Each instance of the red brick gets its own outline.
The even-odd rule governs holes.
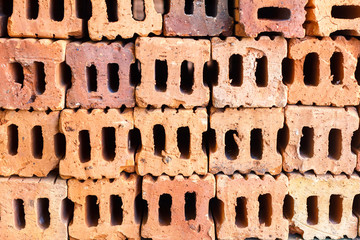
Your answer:
[[[163,175],[155,179],[147,174],[143,179],[142,188],[142,195],[148,204],[148,216],[142,220],[141,235],[143,238],[162,239],[215,239],[215,232],[213,220],[209,214],[209,200],[215,196],[215,179],[213,175],[209,174],[202,177],[195,175],[185,179],[182,175],[178,175],[174,178]],[[170,206],[170,217],[158,210],[163,207],[168,204],[162,204],[160,199],[165,194],[170,195],[172,202]],[[194,201],[196,210],[187,212],[185,211],[186,199],[186,193],[195,194]]]
[[[339,174],[343,172],[347,174],[352,174],[356,166],[356,156],[351,150],[351,141],[354,131],[359,128],[359,118],[355,108],[337,108],[323,107],[301,106],[286,106],[285,113],[286,124],[288,128],[288,143],[283,154],[284,159],[283,164],[284,170],[288,172],[298,170],[302,173],[312,169],[317,174],[324,174],[329,171],[334,174]]]
[[[289,80],[288,85],[289,90],[288,103],[293,104],[300,102],[305,105],[331,105],[335,106],[354,105],[358,105],[360,96],[360,88],[354,74],[356,70],[357,60],[360,56],[359,40],[353,39],[347,40],[343,37],[338,37],[334,40],[330,38],[326,37],[320,40],[315,38],[295,39],[291,39],[289,45],[289,58],[293,60],[293,67],[294,71],[292,79]]]
[[[67,213],[65,209],[64,200],[67,195],[67,190],[66,181],[58,178],[52,174],[46,178],[22,178],[18,177],[0,178],[0,191],[3,193],[1,197],[1,207],[0,212],[1,216],[0,225],[0,239],[48,239],[60,239],[68,239],[67,227],[69,219],[67,219]],[[20,208],[24,210],[24,222],[22,221]],[[48,200],[48,206],[45,204]]]
[[[232,37],[225,40],[217,38],[212,38],[212,59],[217,61],[219,70],[218,83],[213,86],[213,105],[218,108],[222,108],[226,106],[235,107],[243,106],[248,107],[270,107],[274,106],[281,107],[285,107],[287,100],[287,88],[282,81],[282,62],[287,54],[287,44],[285,39],[277,36],[273,41],[268,37],[262,37],[258,40],[247,38],[239,40]],[[265,59],[266,64],[262,65],[258,59]],[[265,77],[262,77],[261,73],[265,73]]]
[[[207,174],[207,154],[203,148],[202,135],[207,129],[207,116],[206,109],[199,109],[194,110],[181,109],[177,110],[173,109],[164,109],[148,110],[140,108],[135,108],[134,114],[135,122],[135,127],[140,130],[142,137],[142,148],[136,153],[136,159],[137,173],[141,175],[145,175],[149,173],[154,176],[158,176],[164,173],[171,176],[181,174],[185,176],[189,176],[195,172],[199,174]],[[161,146],[162,141],[161,134],[154,134],[158,125],[162,126],[164,130],[164,147]],[[188,128],[189,138],[186,138],[185,132],[177,132],[183,128]],[[179,139],[181,136],[183,140]]]
[[[129,131],[133,129],[133,110],[128,110],[122,111],[115,109],[111,109],[106,112],[99,109],[92,110],[90,114],[86,109],[81,109],[77,111],[71,110],[65,110],[61,112],[60,119],[60,130],[65,136],[67,140],[66,153],[65,158],[60,163],[60,173],[63,178],[74,177],[78,179],[88,179],[86,178],[101,179],[102,177],[111,178],[115,178],[119,177],[120,172],[125,170],[130,172],[134,171],[134,154],[128,145],[128,139]],[[107,130],[110,130],[107,136]]]
[[[283,127],[284,121],[284,111],[282,108],[236,109],[227,109],[223,110],[214,110],[210,117],[210,127],[215,130],[216,136],[216,142],[214,147],[210,149],[209,171],[212,173],[222,172],[228,175],[232,174],[236,171],[243,173],[248,173],[252,170],[257,174],[263,175],[267,172],[273,175],[279,174],[282,169],[282,156],[277,151],[277,135],[279,130]]]
[[[141,186],[140,177],[134,174],[128,175],[122,173],[118,179],[108,180],[110,179],[103,179],[96,181],[90,179],[83,182],[75,179],[68,180],[68,198],[74,202],[74,217],[72,222],[69,227],[69,234],[71,238],[78,239],[140,239],[140,228],[141,214],[137,208],[136,204],[137,202],[136,197],[141,194]],[[96,197],[96,204],[98,207],[98,219],[96,215],[95,207],[91,208],[90,201],[86,201],[88,196]],[[115,201],[116,198],[119,202]]]
[[[121,108],[123,104],[129,107],[134,107],[135,103],[134,88],[131,84],[130,80],[130,70],[131,64],[135,62],[134,55],[134,45],[131,43],[125,45],[120,42],[115,42],[110,44],[106,43],[91,43],[89,42],[81,44],[78,42],[68,44],[66,52],[66,62],[72,69],[72,87],[67,91],[66,103],[67,107],[74,108],[107,108]],[[87,67],[95,66],[96,70],[96,89],[91,89],[90,77],[87,72]],[[116,64],[117,68],[117,79],[110,79],[111,73],[109,69],[110,64]]]
[[[177,108],[182,105],[186,108],[192,108],[196,106],[207,106],[209,99],[209,88],[203,84],[203,72],[204,64],[210,60],[210,41],[206,40],[183,39],[177,38],[139,38],[136,40],[135,51],[136,58],[141,62],[142,77],[141,82],[136,88],[136,102],[138,106],[143,107],[151,105],[159,109],[162,105],[166,105],[170,107]],[[166,80],[165,86],[160,84],[156,85],[156,78],[157,72],[161,72],[166,71],[162,65],[159,71],[155,70],[157,60],[162,61],[166,61],[167,65]],[[184,80],[184,85],[181,84],[181,68],[184,61],[188,61],[188,66],[184,65],[187,70],[191,73],[193,70],[193,84],[191,87],[191,77]],[[189,62],[193,62],[193,67],[189,67]]]

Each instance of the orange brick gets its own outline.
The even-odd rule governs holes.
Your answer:
[[[227,109],[223,110],[214,110],[210,117],[210,127],[215,130],[216,136],[216,143],[214,147],[210,149],[209,172],[214,173],[222,172],[225,174],[230,175],[237,171],[244,173],[248,173],[253,170],[256,174],[262,175],[268,172],[273,175],[279,174],[282,169],[282,157],[277,151],[277,135],[279,130],[283,127],[284,121],[284,111],[282,108],[236,109]]]
[[[178,175],[174,178],[163,175],[155,179],[147,174],[143,179],[142,188],[142,195],[148,204],[148,215],[143,219],[141,229],[141,236],[144,238],[150,238],[155,240],[166,239],[215,239],[215,233],[213,220],[209,214],[209,202],[211,198],[215,196],[215,179],[213,175],[209,174],[202,177],[195,175],[185,179],[182,175]]]
[[[65,178],[74,177],[78,179],[88,179],[86,178],[101,179],[102,177],[111,178],[115,178],[119,177],[120,172],[125,170],[130,172],[134,170],[134,154],[128,145],[129,143],[128,137],[130,132],[133,128],[133,110],[128,110],[122,111],[115,109],[111,109],[106,112],[99,109],[92,110],[90,114],[86,109],[81,109],[77,111],[71,110],[65,110],[61,112],[60,119],[60,130],[65,136],[67,140],[66,153],[65,158],[60,163],[60,175]]]
[[[139,129],[142,135],[142,148],[136,153],[136,159],[137,173],[141,175],[145,175],[149,173],[154,176],[158,176],[164,173],[171,176],[181,174],[185,176],[189,176],[195,172],[199,174],[207,174],[207,155],[203,147],[202,139],[202,135],[207,129],[207,116],[206,109],[201,109],[191,110],[181,109],[177,110],[173,109],[162,109],[148,110],[139,108],[135,108],[134,114],[135,122],[135,127]]]
[[[170,107],[177,108],[182,105],[186,108],[192,108],[196,106],[206,106],[209,101],[209,88],[203,84],[203,72],[204,64],[210,60],[210,41],[206,40],[183,39],[177,38],[137,38],[135,48],[135,54],[141,63],[142,75],[141,83],[136,88],[136,102],[138,106],[143,107],[151,105],[159,109],[162,105],[166,105]]]
[[[233,37],[223,40],[216,38],[212,38],[212,59],[217,60],[219,71],[218,82],[213,87],[213,103],[215,107],[222,108],[226,106],[235,107],[243,106],[248,107],[270,107],[274,106],[281,107],[285,107],[287,100],[287,88],[282,81],[282,62],[287,53],[287,44],[285,39],[277,36],[273,41],[268,37],[262,37],[258,40],[247,38],[239,40]]]
[[[289,58],[293,60],[293,68],[294,70],[292,78],[287,82],[289,90],[288,103],[293,104],[300,102],[305,105],[331,105],[335,106],[354,105],[358,105],[360,96],[360,87],[354,73],[356,72],[357,60],[360,56],[359,40],[353,39],[347,40],[343,37],[338,37],[334,40],[328,37],[320,39],[315,38],[295,39],[291,39],[289,45]]]
[[[317,174],[324,174],[328,171],[334,174],[339,174],[343,172],[347,174],[352,174],[356,166],[356,155],[351,152],[351,141],[354,131],[359,128],[359,119],[357,111],[353,108],[337,108],[323,107],[301,106],[286,106],[285,113],[286,124],[288,128],[288,143],[283,154],[284,159],[283,164],[284,171],[290,172],[294,170],[298,170],[302,173],[312,169]]]
[[[75,179],[68,180],[68,198],[74,202],[74,217],[72,222],[69,227],[69,234],[71,238],[78,239],[140,239],[140,230],[141,214],[140,209],[137,209],[138,195],[141,201],[141,186],[140,177],[134,174],[130,175],[121,173],[120,178],[112,180],[106,179],[102,179],[95,181],[90,179],[83,182]]]

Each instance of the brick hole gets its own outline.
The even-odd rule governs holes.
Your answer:
[[[105,0],[107,10],[107,14],[108,22],[117,22],[118,20],[118,1],[116,0]]]
[[[135,60],[135,62],[130,65],[130,85],[132,86],[136,86],[140,83],[141,79],[141,65],[139,60]]]
[[[235,1],[237,0],[228,0],[228,12],[229,16],[234,18],[235,5]]]
[[[209,204],[209,217],[212,217],[215,223],[223,223],[225,219],[224,210],[224,203],[216,197],[212,198],[211,197]]]
[[[283,206],[283,215],[285,219],[291,220],[293,218],[294,214],[294,201],[293,197],[288,194],[287,194],[284,199]]]
[[[58,159],[63,159],[65,157],[66,149],[66,140],[65,135],[61,133],[56,133],[58,134],[54,135],[54,146],[55,154]]]
[[[256,70],[255,74],[256,80],[256,85],[259,87],[266,87],[268,84],[268,61],[266,56],[262,56],[264,57],[258,58],[256,60]]]
[[[313,157],[314,153],[314,129],[309,127],[303,127],[302,130],[302,135],[300,141],[300,149],[299,149],[301,157],[309,158]]]
[[[40,62],[34,62],[34,67],[35,73],[34,71],[35,79],[35,85],[36,93],[39,95],[43,94],[45,91],[46,86],[45,77],[46,76],[45,71],[44,63]]]
[[[307,218],[307,223],[310,225],[314,225],[318,224],[318,196],[311,196],[307,198],[307,213],[308,217]]]
[[[355,78],[357,81],[358,85],[360,85],[360,57],[358,57],[357,62],[355,73]]]
[[[181,92],[185,93],[186,94],[190,94],[193,92],[194,78],[194,63],[189,61],[186,61],[186,60],[182,62],[181,67],[181,79],[180,86]]]
[[[250,153],[252,158],[257,160],[261,160],[262,159],[263,149],[263,140],[262,129],[252,129],[250,139]]]
[[[213,60],[209,61],[208,61],[204,64],[203,71],[203,82],[204,86],[208,86],[210,87],[219,85],[218,84],[219,66],[217,61]]]
[[[218,0],[205,0],[205,11],[207,16],[212,17],[216,17],[217,15],[217,10]]]
[[[77,18],[78,18],[85,20],[83,22],[87,23],[87,19],[88,20],[91,18],[92,14],[92,5],[91,0],[76,0],[76,14]]]
[[[233,160],[237,159],[239,152],[239,148],[235,138],[238,138],[238,132],[234,130],[230,130],[226,132],[225,137],[225,154],[228,160]]]
[[[320,66],[319,56],[318,54],[313,52],[306,55],[303,67],[304,80],[304,84],[310,86],[318,86],[320,79],[320,75],[319,64]]]
[[[135,129],[131,129],[128,134],[128,148],[131,152],[135,153],[139,150],[137,149],[141,149],[142,145],[141,134],[139,129],[137,128],[133,128]]]
[[[177,142],[178,148],[180,152],[181,153],[180,158],[184,158],[189,159],[190,157],[190,132],[189,127],[179,127],[177,131]]]
[[[159,222],[161,226],[163,226],[170,225],[171,221],[171,213],[172,199],[171,195],[167,194],[162,194],[159,199]]]
[[[142,21],[144,20],[146,16],[145,11],[145,7],[144,0],[131,0],[132,2],[132,9],[133,19],[137,21]]]
[[[341,155],[342,149],[342,134],[340,129],[331,129],[329,133],[329,135],[328,142],[329,140],[328,149],[328,157],[333,158],[331,159],[339,160]]]
[[[329,220],[333,223],[337,224],[341,223],[342,216],[343,210],[343,196],[334,194],[330,196],[329,215]]]
[[[185,0],[185,4],[184,9],[185,14],[189,15],[193,14],[194,6],[194,0]]]
[[[50,3],[50,16],[52,20],[57,21],[62,21],[64,18],[64,0],[51,0]]]
[[[119,88],[119,81],[120,83],[119,74],[119,65],[116,63],[110,63],[107,65],[108,83],[108,87],[110,92],[117,92]]]
[[[330,60],[331,75],[333,76],[333,80],[330,82],[334,85],[338,85],[343,83],[344,73],[344,65],[343,67],[344,59],[343,54],[340,52],[334,52]]]
[[[241,228],[245,228],[249,226],[248,225],[247,200],[245,197],[238,197],[236,200],[235,213],[236,211],[235,222],[236,226]]]
[[[272,198],[270,194],[263,194],[258,197],[259,207],[259,220],[260,224],[265,224],[265,226],[271,226],[272,218]]]
[[[351,141],[351,149],[353,153],[358,154],[356,153],[360,152],[360,129],[356,130],[353,134]]]
[[[162,151],[166,150],[165,149],[166,139],[165,130],[163,126],[159,124],[158,124],[153,127],[153,132],[154,150],[154,155],[158,156],[162,156]]]
[[[170,0],[153,0],[154,2],[155,9],[157,13],[166,14],[169,12],[170,2]]]
[[[46,229],[50,226],[50,222],[49,203],[49,199],[47,198],[38,198],[37,201],[37,212],[38,224],[42,229]]]
[[[42,128],[41,126],[34,126],[31,131],[32,152],[33,157],[37,159],[41,159],[43,155],[43,147],[44,141],[43,137]]]
[[[86,213],[85,211],[86,219],[86,223],[88,227],[92,227],[95,226],[95,228],[98,224],[98,221],[100,217],[99,208],[99,204],[97,196],[93,195],[88,195],[86,198]]]
[[[360,216],[360,194],[356,194],[358,195],[355,195],[354,200],[353,198],[352,210],[353,214],[358,217]]]
[[[211,152],[215,152],[216,150],[216,131],[213,129],[209,128],[208,131],[203,133],[203,138],[202,142],[204,151],[206,148],[206,152],[209,154]]]
[[[282,62],[282,69],[283,83],[286,84],[292,84],[294,80],[295,75],[294,66],[294,60],[289,58],[284,58]]]
[[[243,83],[243,58],[241,55],[237,54],[234,54],[230,57],[229,62],[229,75],[231,87],[232,86],[240,87]]]
[[[64,62],[63,62],[59,64],[59,75],[60,83],[64,86],[66,86],[66,90],[67,89],[71,88],[72,82],[71,84],[72,74],[71,69],[69,65]]]
[[[140,192],[136,197],[135,200],[135,209],[134,207],[135,213],[135,221],[136,223],[140,223],[142,221],[143,224],[145,224],[147,220],[148,216],[148,205],[146,200],[142,199],[142,196]]]
[[[165,92],[167,87],[168,69],[167,61],[165,60],[156,60],[155,63],[155,82],[156,80],[155,88],[156,90],[161,92]]]
[[[276,21],[285,20],[289,20],[291,16],[291,12],[288,8],[270,7],[262,7],[264,8],[259,8],[257,14],[258,19],[274,20]]]
[[[27,19],[32,20],[33,20],[37,19],[39,11],[39,4],[38,0],[27,0],[27,7],[26,5],[27,13]]]
[[[91,157],[91,149],[89,131],[87,130],[83,130],[79,132],[79,156],[81,163],[84,163],[90,161]]]
[[[284,152],[286,148],[289,141],[289,129],[287,125],[285,124],[284,124],[283,128],[279,129],[277,135],[277,152],[281,154],[282,153]]]
[[[119,225],[121,225],[123,221],[123,204],[122,199],[120,196],[116,195],[111,195],[110,198],[110,206],[111,224],[112,226]]]
[[[187,192],[185,195],[185,220],[187,221],[192,219],[195,220],[196,218],[196,193],[194,192]]]
[[[113,127],[103,127],[102,130],[102,154],[104,159],[108,161],[113,161],[116,155],[116,135],[115,128]]]
[[[8,153],[13,156],[14,155],[18,154],[19,137],[18,130],[18,126],[13,124],[12,124],[7,127],[8,149]]]
[[[15,227],[19,230],[24,229],[26,224],[25,217],[24,205],[24,201],[21,199],[14,199],[13,204],[14,210],[14,214],[15,220],[14,218],[15,223]]]
[[[360,6],[352,5],[345,5],[341,6],[333,6],[331,11],[331,15],[333,18],[346,19],[353,19],[360,18]]]
[[[0,14],[3,15],[7,16],[11,16],[13,12],[13,0],[0,0]]]
[[[14,77],[15,83],[17,83],[21,84],[21,88],[23,87],[24,81],[24,72],[23,68],[21,64],[17,62],[12,62],[14,63],[10,63],[10,71],[11,73]]]
[[[61,217],[62,221],[68,224],[72,222],[73,217],[74,213],[74,203],[68,198],[66,198],[62,200],[61,205]]]
[[[88,92],[96,92],[97,90],[97,70],[95,66],[96,65],[91,65],[90,67],[86,67],[86,76],[87,82]]]

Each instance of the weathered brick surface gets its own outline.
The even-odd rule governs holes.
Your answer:
[[[290,232],[294,233],[298,233],[302,235],[304,239],[313,239],[316,237],[319,239],[324,239],[327,237],[334,239],[340,239],[344,237],[353,238],[357,237],[358,225],[358,220],[352,210],[354,197],[359,194],[360,184],[360,178],[356,175],[351,175],[349,178],[344,175],[335,176],[329,175],[318,175],[318,176],[307,174],[303,175],[296,173],[291,173],[289,176],[289,195],[294,199],[293,216],[290,221]],[[317,202],[309,204],[308,197],[317,197]],[[338,200],[331,203],[331,198],[338,194]]]
[[[118,178],[121,171],[134,171],[134,155],[129,147],[128,135],[130,130],[133,129],[133,110],[126,110],[121,113],[120,110],[111,109],[106,112],[99,109],[94,110],[89,113],[86,109],[81,109],[77,111],[71,110],[65,110],[61,112],[60,121],[60,130],[65,136],[67,140],[66,152],[66,156],[60,163],[60,175],[65,178],[74,177],[78,179],[84,179],[91,178],[100,180],[103,176],[107,178]],[[104,130],[108,130],[113,127],[114,138],[104,135]],[[113,147],[112,151],[106,149]],[[83,132],[85,129],[88,133]]]
[[[66,103],[67,107],[74,108],[107,108],[119,108],[123,105],[130,107],[134,107],[135,103],[134,88],[131,84],[130,80],[130,70],[131,64],[135,62],[134,55],[134,45],[131,43],[124,45],[120,42],[115,42],[110,44],[104,43],[91,43],[89,42],[81,44],[77,42],[67,45],[66,56],[66,62],[72,69],[72,86],[67,92]],[[94,65],[98,74],[95,77],[95,86],[91,88],[90,77],[86,69]],[[110,66],[115,66],[110,64],[116,64],[118,67],[116,72],[111,72]],[[117,74],[117,78],[111,79],[115,73]]]
[[[217,197],[225,206],[221,209],[219,215],[224,217],[220,219],[215,218],[217,235],[218,239],[244,239],[248,238],[271,239],[288,239],[289,223],[283,216],[283,202],[288,190],[288,178],[282,174],[274,178],[274,177],[266,174],[262,179],[254,174],[250,174],[244,177],[237,173],[232,176],[227,176],[222,174],[216,175],[217,193]],[[268,193],[271,200],[267,202],[267,206],[261,205],[259,201],[261,195],[267,195]],[[242,206],[239,206],[238,198],[242,198]]]
[[[46,110],[49,108],[53,110],[60,110],[64,108],[65,102],[65,86],[60,77],[60,63],[64,62],[65,56],[66,41],[59,41],[28,39],[0,39],[0,52],[2,53],[0,57],[0,107],[7,109],[28,109],[32,108],[36,110]],[[45,76],[43,80],[45,85],[41,81],[38,69],[42,62]],[[17,69],[14,64],[17,64]]]
[[[8,29],[10,37],[29,37],[52,38],[57,38],[66,39],[70,37],[75,37],[80,38],[83,36],[82,21],[77,15],[77,9],[81,7],[76,4],[80,1],[73,0],[64,0],[63,12],[56,6],[52,7],[52,4],[55,4],[54,1],[46,0],[38,0],[38,14],[35,14],[35,10],[30,9],[36,9],[34,2],[32,3],[27,0],[17,0],[13,2],[13,12],[8,21]],[[63,14],[63,18],[56,18],[55,15],[60,15]]]
[[[22,178],[18,177],[0,178],[0,190],[2,193],[0,204],[0,212],[1,216],[0,225],[0,239],[55,239],[68,239],[67,227],[68,221],[64,212],[63,200],[67,195],[67,190],[66,181],[52,175],[45,178]],[[48,199],[48,208],[40,203],[40,199]],[[24,227],[22,224],[20,207],[24,209]],[[17,204],[17,200],[23,200],[22,204]]]
[[[243,173],[248,173],[253,170],[256,174],[262,175],[268,172],[273,175],[281,173],[282,167],[282,157],[277,151],[277,136],[279,129],[283,128],[284,118],[284,111],[282,108],[236,109],[227,109],[223,110],[215,110],[210,116],[210,127],[215,130],[216,136],[216,145],[210,149],[209,171],[212,173],[222,172],[228,175],[232,174],[236,171]],[[261,131],[261,136],[258,135],[259,131]]]
[[[240,40],[232,37],[225,40],[217,38],[212,38],[212,58],[218,62],[219,70],[218,83],[213,86],[213,103],[215,107],[222,108],[226,106],[235,107],[243,106],[246,107],[271,107],[273,106],[282,107],[286,105],[287,97],[287,87],[283,84],[281,68],[283,59],[287,56],[287,44],[285,38],[277,37],[273,40],[268,37],[262,37],[258,40],[247,38]],[[257,59],[266,58],[266,65],[264,69],[256,69],[259,63]],[[237,61],[229,60],[236,55],[241,55],[242,61]],[[258,76],[259,72],[265,74],[265,82]],[[239,73],[235,76],[235,71]]]
[[[121,173],[120,178],[112,180],[107,179],[103,179],[96,181],[90,179],[83,182],[72,178],[68,182],[68,198],[74,202],[74,217],[72,222],[69,227],[69,234],[71,238],[78,239],[140,239],[140,228],[141,214],[137,208],[135,199],[141,192],[141,186],[140,177],[134,174],[128,175]],[[87,206],[87,196],[93,196],[97,197],[96,205],[98,205],[99,211],[99,218],[94,218],[89,216],[96,216],[95,209]],[[115,196],[121,198],[121,207],[118,202],[112,200]],[[90,221],[92,226],[89,226]]]
[[[289,58],[294,61],[294,70],[293,77],[288,85],[289,92],[288,103],[293,104],[300,102],[305,105],[331,105],[337,106],[352,105],[358,105],[360,96],[360,88],[354,74],[358,63],[357,59],[360,57],[359,41],[355,39],[346,40],[344,37],[338,37],[334,40],[327,37],[320,40],[315,38],[291,39],[289,43]],[[308,58],[309,62],[305,64],[307,56],[311,53],[319,57]],[[339,55],[337,59],[333,57],[335,53]],[[312,65],[310,69],[309,65]]]
[[[173,109],[164,109],[148,110],[140,108],[135,108],[134,113],[135,123],[135,127],[140,130],[142,139],[142,148],[136,153],[136,165],[138,174],[143,175],[149,173],[154,176],[158,176],[164,173],[171,176],[181,174],[185,176],[189,176],[195,172],[199,174],[206,174],[207,170],[207,156],[202,144],[202,135],[207,129],[207,116],[206,109],[201,109],[191,110],[181,109],[177,110]],[[161,134],[156,133],[155,125],[161,125],[164,130],[164,148],[159,150],[154,145],[160,146],[162,141]],[[183,132],[178,132],[181,127],[187,127],[189,131],[188,140]]]
[[[142,77],[141,82],[136,88],[136,102],[138,106],[143,107],[150,105],[159,108],[163,105],[176,108],[182,104],[185,108],[191,108],[195,106],[206,106],[209,100],[209,88],[204,85],[203,80],[203,72],[204,64],[210,60],[210,41],[206,40],[181,39],[177,38],[137,38],[135,48],[135,54],[141,64]],[[166,61],[167,65],[166,78],[166,86],[162,89],[157,88],[156,81],[156,60]],[[190,90],[190,79],[184,79],[184,85],[188,86],[181,89],[181,66],[184,61],[193,62],[193,83]],[[166,71],[163,67],[160,71]]]
[[[283,154],[284,159],[283,164],[284,171],[290,172],[294,170],[298,170],[302,173],[312,169],[317,174],[324,174],[328,171],[334,174],[339,174],[343,172],[347,174],[352,174],[356,166],[356,155],[351,152],[351,139],[354,133],[359,127],[359,119],[357,111],[353,108],[337,108],[323,107],[301,106],[286,106],[285,113],[286,124],[289,130],[289,134],[288,143]],[[331,131],[336,129],[338,133],[332,136],[330,135]]]
[[[148,216],[142,221],[141,234],[142,238],[150,238],[155,240],[160,239],[215,239],[215,231],[213,221],[209,215],[209,200],[215,196],[215,180],[214,175],[208,174],[202,177],[195,175],[185,179],[181,174],[172,179],[168,176],[163,175],[155,179],[147,174],[143,179],[142,188],[142,195],[148,204]],[[168,223],[161,219],[163,213],[159,213],[159,201],[162,194],[170,194],[172,202],[170,208],[171,215]],[[185,206],[186,204],[185,197],[186,193],[195,193],[195,199],[196,211],[195,216],[186,220]]]
[[[107,5],[105,0],[91,0],[93,8],[92,9],[92,16],[89,21],[89,34],[91,39],[95,41],[101,40],[103,36],[110,40],[114,39],[119,35],[123,38],[129,38],[133,37],[135,33],[141,36],[146,36],[151,33],[160,34],[162,30],[162,14],[155,12],[154,2],[151,0],[144,0],[145,17],[144,20],[139,21],[134,19],[132,12],[132,1],[122,0],[118,0],[117,9],[117,21],[110,22],[108,19],[107,10]],[[117,6],[109,6],[113,8]]]
[[[205,0],[203,0],[192,2],[192,13],[186,13],[185,10],[186,1],[173,0],[169,2],[169,12],[164,15],[164,36],[214,36],[222,34],[223,35],[228,36],[232,35],[233,18],[229,16],[229,10],[228,1],[224,0],[216,1],[216,9],[213,14],[209,14],[210,11],[205,10],[210,7],[205,5]]]

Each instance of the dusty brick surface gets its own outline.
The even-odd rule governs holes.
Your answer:
[[[125,45],[120,42],[115,42],[110,44],[106,43],[85,43],[73,42],[67,46],[66,53],[66,62],[72,69],[72,87],[67,91],[66,104],[68,108],[107,108],[121,108],[122,104],[128,107],[134,107],[135,103],[134,88],[131,84],[130,79],[130,65],[135,62],[134,55],[134,45],[131,43]],[[96,81],[96,91],[89,91],[89,77],[85,68],[95,66],[97,72]],[[117,75],[118,79],[110,80],[111,74],[109,68],[109,64],[117,64],[118,68]],[[115,85],[117,83],[117,90]]]
[[[68,198],[74,202],[74,217],[72,222],[69,227],[69,234],[71,238],[78,239],[140,239],[140,225],[141,217],[139,212],[136,208],[136,203],[135,199],[141,192],[141,186],[140,177],[134,174],[128,175],[122,173],[118,179],[111,180],[107,179],[103,179],[96,181],[90,179],[83,182],[73,179],[68,180]],[[94,215],[94,208],[87,208],[86,196],[97,196],[97,204],[99,208],[99,218],[96,225],[90,226],[88,224],[90,214]],[[121,210],[116,207],[115,203],[111,199],[112,196],[117,196],[121,198],[122,203]]]
[[[212,173],[222,172],[228,175],[232,174],[236,171],[243,173],[248,173],[253,170],[256,174],[262,175],[268,172],[273,175],[279,174],[282,169],[282,157],[277,151],[277,136],[279,129],[283,128],[284,120],[284,110],[281,108],[270,108],[246,109],[236,109],[214,110],[210,117],[210,127],[215,130],[216,136],[216,143],[214,147],[210,149],[209,171]],[[255,129],[261,129],[262,141],[255,142],[253,151],[251,145],[251,131]],[[227,133],[233,140],[235,148],[231,148],[227,149],[231,143],[226,141]],[[261,157],[258,156],[261,151]]]
[[[54,239],[54,235],[58,239],[68,239],[67,227],[68,221],[63,214],[63,208],[62,201],[67,197],[67,190],[66,181],[59,178],[53,175],[51,175],[46,178],[22,178],[18,177],[0,178],[0,189],[2,193],[0,207],[1,218],[0,223],[0,238],[3,239]],[[39,198],[46,198],[49,202],[48,211],[50,218],[48,226],[44,225],[47,223],[45,215],[39,211]],[[22,229],[21,221],[19,217],[15,202],[16,199],[21,199],[23,203],[25,225]]]
[[[85,179],[89,178],[96,179],[101,179],[103,176],[107,178],[115,178],[119,177],[120,172],[125,170],[130,172],[134,171],[134,155],[128,145],[128,133],[133,127],[133,110],[126,110],[121,113],[120,110],[111,109],[106,112],[97,108],[89,113],[84,108],[77,111],[71,110],[65,110],[61,112],[60,119],[60,130],[65,136],[67,140],[66,152],[66,156],[60,163],[60,175],[64,178],[74,177],[78,179]],[[104,152],[106,148],[103,138],[103,128],[114,128],[115,144],[113,151],[113,159],[109,158],[105,158]],[[84,130],[88,132],[90,143],[84,137],[81,141],[80,132]],[[86,147],[89,143],[91,149]],[[85,153],[80,149],[84,149]]]
[[[140,108],[135,108],[134,113],[135,123],[135,127],[140,130],[142,139],[142,148],[136,153],[136,170],[138,174],[145,175],[149,173],[154,176],[158,176],[164,173],[171,176],[181,174],[185,176],[189,176],[195,172],[198,174],[206,174],[207,170],[207,156],[202,144],[202,135],[207,129],[207,116],[206,109],[201,109],[191,110],[181,109],[177,110],[173,109],[164,109],[148,110]],[[156,153],[155,148],[155,143],[159,145],[160,139],[154,139],[154,126],[159,124],[164,128],[165,136],[165,146],[160,153]],[[182,127],[188,127],[190,140],[185,140],[189,146],[188,151],[183,149],[183,155],[178,145],[184,145],[184,142],[179,142],[179,138],[178,129]]]
[[[197,106],[206,106],[209,100],[209,88],[203,84],[203,72],[204,64],[210,60],[210,41],[206,40],[183,39],[177,38],[137,38],[135,46],[135,54],[141,64],[141,83],[136,88],[136,102],[138,106],[143,107],[151,105],[158,109],[163,105],[176,108],[182,104],[185,108],[191,108]],[[194,65],[193,85],[190,92],[181,90],[181,66],[184,61],[192,62]],[[165,91],[156,89],[156,77],[155,64],[156,60],[167,61],[167,78]],[[188,78],[186,81],[189,82]]]
[[[330,105],[336,106],[353,105],[358,105],[360,96],[360,88],[354,74],[356,70],[357,60],[360,56],[359,41],[353,38],[347,41],[344,37],[338,37],[334,40],[325,36],[322,40],[308,37],[304,39],[291,39],[289,42],[289,58],[294,60],[294,69],[293,78],[288,85],[289,92],[288,103],[294,104],[299,101],[305,105]],[[339,73],[335,79],[334,74],[331,69],[331,60],[334,53],[342,54],[343,62],[332,60],[335,67]],[[314,53],[318,55],[318,64],[315,60],[307,62],[315,67],[308,70],[304,66],[305,60],[309,53]],[[313,75],[309,74],[309,71],[313,72]],[[304,73],[308,74],[306,78]]]
[[[212,38],[212,58],[218,62],[219,70],[218,83],[213,86],[213,105],[218,108],[222,108],[226,106],[235,107],[243,106],[246,107],[273,107],[271,106],[283,107],[286,105],[287,97],[287,87],[283,84],[281,71],[282,61],[287,56],[287,44],[285,38],[277,37],[273,40],[268,37],[262,37],[258,40],[247,38],[240,40],[233,37],[224,40],[217,38]],[[257,59],[267,58],[266,74],[267,84],[257,84]],[[242,58],[242,62],[236,62],[234,68],[242,68],[238,77],[230,76],[230,58],[235,55],[240,55]],[[259,69],[258,71],[264,71]]]
[[[352,174],[356,166],[356,156],[351,150],[351,141],[353,134],[359,127],[359,119],[357,111],[353,108],[337,108],[323,107],[301,106],[286,106],[285,113],[286,124],[289,130],[288,143],[283,154],[284,159],[283,164],[284,171],[290,172],[294,170],[298,170],[302,173],[312,169],[317,174],[324,174],[328,171],[334,174],[339,174],[343,172],[347,174]],[[329,137],[331,129],[337,129],[341,132],[340,137],[335,135],[334,143],[330,148],[335,148],[335,154],[330,156],[329,147]],[[313,129],[313,133],[305,133],[304,127]]]
[[[209,200],[215,196],[215,179],[213,175],[209,174],[202,177],[195,175],[185,179],[181,174],[172,179],[168,176],[163,175],[155,179],[148,175],[143,178],[142,189],[142,195],[148,204],[148,216],[143,220],[141,228],[141,236],[144,238],[150,238],[155,240],[162,239],[215,239],[215,232],[213,220],[209,214]],[[162,194],[170,194],[172,201],[170,209],[171,213],[170,225],[162,225],[159,218],[159,199]],[[185,215],[185,193],[195,193],[196,197],[196,214],[195,219],[186,220]]]

